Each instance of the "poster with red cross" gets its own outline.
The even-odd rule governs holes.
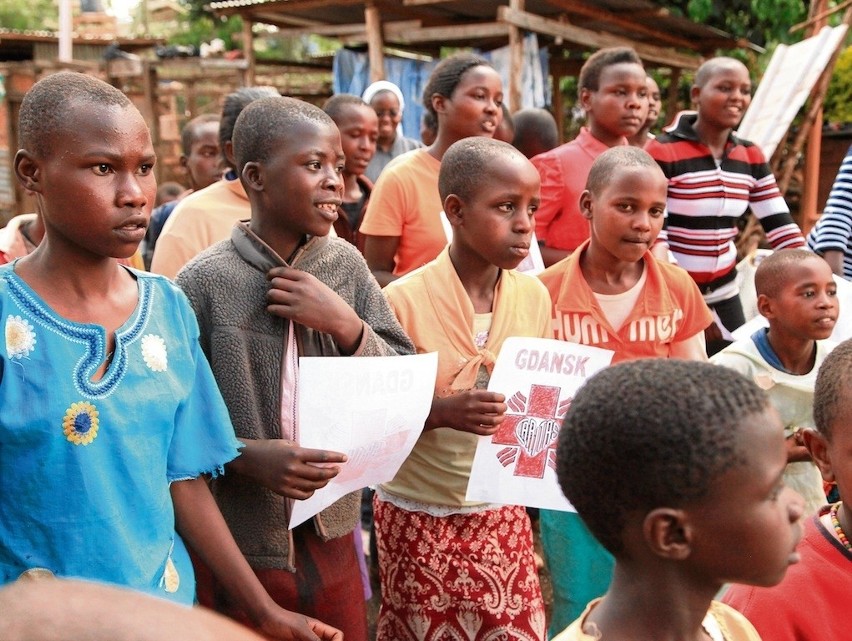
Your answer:
[[[493,435],[479,437],[466,496],[469,501],[489,502],[561,510],[574,510],[559,488],[555,473],[557,440],[563,419],[576,392],[589,377],[609,365],[613,355],[612,351],[557,340],[515,337],[504,341],[487,388],[505,395],[508,407],[505,418]]]

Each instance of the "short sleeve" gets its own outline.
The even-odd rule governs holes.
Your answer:
[[[208,473],[215,476],[223,472],[225,464],[236,458],[241,444],[237,441],[228,412],[207,360],[200,347],[198,326],[194,314],[181,294],[183,308],[180,315],[186,324],[191,343],[187,347],[189,366],[194,376],[187,395],[177,408],[173,435],[168,454],[167,473],[169,482],[190,479]]]
[[[539,241],[543,242],[547,240],[547,235],[550,225],[558,216],[562,208],[564,187],[560,160],[551,153],[545,153],[532,158],[531,161],[538,171],[541,179],[541,186],[540,205],[535,214],[536,235]]]
[[[363,234],[381,236],[402,237],[406,214],[406,189],[399,174],[391,167],[387,167],[379,177],[372,191],[360,229]]]

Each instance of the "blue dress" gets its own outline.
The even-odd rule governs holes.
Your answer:
[[[226,409],[199,343],[196,318],[183,293],[163,277],[135,271],[139,294],[136,310],[116,332],[115,354],[101,380],[90,380],[105,358],[106,334],[101,326],[71,322],[56,314],[14,271],[14,264],[0,267],[0,324],[6,331],[0,347],[0,585],[13,581],[25,571],[42,568],[59,576],[83,578],[121,585],[190,605],[194,601],[194,577],[186,549],[176,531],[169,483],[218,472],[237,455],[239,447]]]

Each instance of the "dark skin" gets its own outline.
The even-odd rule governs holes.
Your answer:
[[[109,354],[114,350],[116,330],[136,311],[139,293],[135,277],[115,260],[131,256],[144,236],[157,188],[153,173],[154,153],[147,126],[138,111],[130,106],[72,105],[68,107],[67,128],[53,134],[50,148],[43,156],[22,149],[15,157],[15,170],[20,183],[36,195],[45,228],[45,237],[36,250],[16,263],[16,272],[58,314],[74,322],[98,325],[104,329]],[[169,487],[174,505],[176,530],[201,558],[263,634],[286,641],[340,641],[343,634],[328,625],[278,607],[267,593],[237,546],[203,478],[173,482]],[[91,378],[99,381],[111,363],[108,355]],[[68,209],[69,198],[76,194],[75,208]]]

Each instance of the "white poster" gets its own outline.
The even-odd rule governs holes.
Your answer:
[[[816,35],[789,46],[781,44],[777,47],[755,93],[751,103],[736,132],[741,137],[755,143],[763,152],[767,160],[771,157],[838,47],[842,45],[847,29],[846,24],[835,27],[825,27]]]
[[[302,447],[331,450],[346,454],[348,459],[336,477],[306,500],[295,501],[289,524],[291,530],[347,494],[367,486],[390,481],[410,453],[422,431],[432,403],[437,369],[437,352],[419,355],[359,358],[355,357],[303,357],[299,359],[298,414],[299,443]]]
[[[562,493],[555,476],[555,462],[557,439],[562,421],[576,392],[587,379],[610,364],[613,351],[551,339],[523,338],[508,338],[502,346],[487,389],[506,395],[508,412],[494,435],[479,437],[466,496],[466,500],[500,503],[569,511],[574,510]]]

